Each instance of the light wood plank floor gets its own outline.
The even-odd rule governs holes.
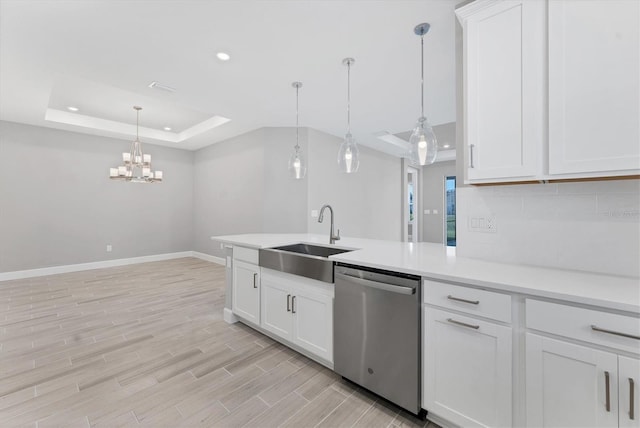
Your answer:
[[[163,426],[262,427],[399,427],[428,425],[405,412],[346,382],[329,370],[240,323],[230,325],[221,320],[224,301],[224,267],[194,258],[172,260],[20,280],[0,282],[0,427],[11,427]]]

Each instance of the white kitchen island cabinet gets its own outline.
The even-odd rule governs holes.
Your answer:
[[[333,359],[333,287],[317,281],[263,268],[261,282],[262,289],[261,304],[261,327],[267,331],[309,352],[332,365]]]
[[[234,314],[250,324],[259,325],[260,321],[260,268],[258,265],[258,250],[236,246],[233,251],[233,259],[232,270],[233,274],[232,283],[232,310]]]

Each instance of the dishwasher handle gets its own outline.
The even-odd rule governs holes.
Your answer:
[[[382,282],[359,278],[345,273],[342,273],[335,275],[347,281],[355,284],[378,289],[385,291],[401,294],[408,295],[413,295],[416,291],[415,287],[409,287],[397,285],[393,285]]]

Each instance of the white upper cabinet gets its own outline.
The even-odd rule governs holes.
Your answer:
[[[507,1],[478,1],[455,11],[463,27],[464,41],[463,59],[464,63],[463,91],[464,97],[464,130],[466,173],[465,182],[504,181],[511,178],[532,179],[541,173],[540,159],[544,135],[543,111],[544,71],[544,36],[540,30],[544,28],[544,2],[525,0]]]
[[[458,9],[456,13],[463,27],[463,87],[465,184],[640,175],[640,0],[634,0],[478,0]]]
[[[640,169],[640,0],[592,0],[588,1],[550,1],[548,5],[549,59],[549,174],[570,174],[574,173],[600,175],[604,172],[613,172],[617,175],[638,174]]]

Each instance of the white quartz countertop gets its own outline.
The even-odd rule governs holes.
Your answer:
[[[266,248],[302,242],[355,250],[329,257],[334,261],[418,275],[423,277],[478,286],[489,289],[500,290],[534,296],[550,298],[640,314],[640,279],[566,270],[492,262],[457,256],[454,248],[432,243],[413,243],[364,239],[344,237],[334,245],[329,245],[328,236],[309,234],[244,234],[240,235],[212,236],[212,240],[223,243],[253,248]]]

